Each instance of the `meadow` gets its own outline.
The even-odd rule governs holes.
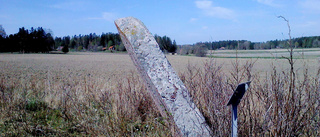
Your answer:
[[[100,53],[73,52],[66,54],[0,54],[0,136],[137,136],[171,136],[168,126],[155,108],[129,56],[124,53]],[[252,81],[251,86],[240,104],[239,113],[238,131],[240,136],[320,136],[320,112],[319,77],[320,69],[318,49],[295,50],[294,79],[292,84],[289,62],[281,56],[287,56],[287,50],[278,50],[269,51],[265,50],[253,51],[216,51],[210,52],[211,58],[203,57],[166,55],[168,59],[188,89],[198,107],[205,117],[213,136],[230,136],[230,108],[226,104],[235,87],[240,83],[248,80]]]

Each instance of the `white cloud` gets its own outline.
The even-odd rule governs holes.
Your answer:
[[[209,1],[205,0],[203,1],[197,1],[195,2],[197,7],[201,9],[208,9],[212,7],[212,1]]]
[[[275,3],[274,0],[258,0],[256,1],[262,4],[263,4],[274,7],[280,7],[280,5]]]
[[[208,28],[208,26],[202,26],[202,29],[207,30]]]
[[[190,18],[190,22],[194,22],[198,20],[197,18]]]
[[[313,13],[320,13],[320,9],[319,4],[320,6],[320,1],[318,0],[306,0],[300,3],[302,6],[303,9],[304,7],[304,12]]]
[[[115,19],[116,21],[116,17],[117,18],[115,13],[107,12],[103,12],[102,14],[102,18],[105,20],[113,22]]]
[[[64,10],[79,11],[83,10],[84,8],[85,10],[88,5],[88,3],[80,1],[70,1],[68,2],[59,3],[49,6],[52,8]]]
[[[302,24],[298,24],[298,27],[302,27],[304,28],[311,27],[309,28],[314,27],[315,27],[319,25],[319,22],[313,21],[308,21],[304,22]]]
[[[305,26],[317,26],[318,24],[318,22],[314,21],[309,21],[307,22],[306,22]]]
[[[87,19],[96,20],[105,20],[111,22],[112,22],[117,19],[117,17],[115,13],[107,12],[103,12],[101,16],[102,17],[92,17]]]
[[[212,1],[204,0],[202,1],[196,1],[195,3],[197,8],[201,9],[204,13],[206,15],[211,17],[215,17],[227,19],[233,19],[235,15],[234,11],[227,8],[215,6],[212,5]]]

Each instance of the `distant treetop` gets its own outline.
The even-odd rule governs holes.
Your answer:
[[[0,37],[1,35],[4,39],[6,37],[6,33],[5,30],[1,24],[0,26]]]

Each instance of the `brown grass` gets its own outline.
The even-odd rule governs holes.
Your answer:
[[[75,135],[102,136],[171,136],[165,121],[154,108],[153,104],[128,55],[124,54],[80,53],[72,53],[67,55],[37,54],[0,54],[0,136],[36,136],[40,135],[47,136],[71,136]],[[236,85],[247,80],[253,81],[251,85],[239,107],[239,135],[244,136],[320,136],[319,117],[320,106],[319,83],[319,65],[316,59],[297,60],[295,66],[297,77],[294,94],[288,95],[289,82],[288,78],[289,66],[285,60],[259,59],[238,59],[240,60],[219,58],[215,60],[204,58],[181,56],[168,56],[169,60],[188,88],[195,102],[203,113],[212,130],[214,136],[230,136],[230,108],[225,106]]]

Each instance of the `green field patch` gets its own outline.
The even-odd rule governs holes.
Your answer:
[[[207,56],[210,58],[228,58],[232,59],[234,58],[249,59],[288,59],[284,57],[240,57],[226,56]],[[304,59],[299,57],[298,57],[294,57],[294,59]]]
[[[289,53],[289,50],[285,49],[275,49],[271,50],[217,50],[211,51],[213,55],[214,54],[255,54],[268,53],[272,54],[281,53]],[[294,49],[294,53],[309,52],[313,52],[320,51],[320,48],[314,48],[312,49]]]

